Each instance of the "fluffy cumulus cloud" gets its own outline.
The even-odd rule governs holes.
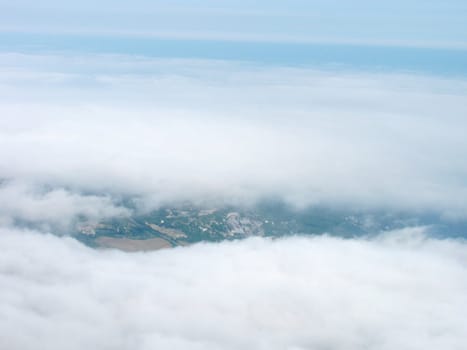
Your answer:
[[[8,182],[0,186],[0,201],[2,204],[0,211],[0,225],[4,225],[12,226],[20,224],[40,227],[46,231],[52,229],[56,232],[66,232],[70,229],[74,219],[81,217],[86,218],[86,220],[95,221],[108,217],[127,215],[131,213],[128,209],[114,204],[110,197],[103,195],[86,195],[74,193],[62,188],[39,188],[39,186],[28,186],[23,183],[14,183]]]
[[[132,198],[142,209],[151,209],[164,202],[212,200],[250,202],[266,196],[281,197],[298,206],[313,204],[344,205],[369,208],[386,207],[435,211],[454,217],[465,217],[467,210],[467,166],[465,160],[467,145],[464,131],[467,127],[467,83],[460,79],[377,72],[354,72],[265,66],[236,62],[182,60],[163,60],[140,57],[102,55],[98,56],[36,55],[2,54],[0,58],[3,68],[0,80],[0,172],[4,180],[1,186],[2,195],[13,192],[12,185],[30,189],[8,197],[9,205],[0,209],[0,216],[9,216],[13,210],[21,220],[33,220],[38,205],[37,196],[26,201],[24,197],[48,188],[53,191],[41,199],[64,203],[60,215],[71,219],[83,213],[83,204],[104,216],[126,210],[118,204],[121,198]],[[15,210],[27,201],[32,205],[28,210]]]
[[[220,244],[204,244],[149,253],[126,253],[115,251],[97,251],[80,245],[72,239],[34,233],[2,230],[0,237],[2,252],[0,259],[0,347],[13,350],[37,349],[38,343],[50,350],[59,349],[301,349],[464,349],[467,342],[465,330],[467,310],[467,259],[465,241],[426,239],[421,228],[391,233],[374,239],[347,240],[323,236],[315,238],[293,238],[277,240],[254,239]]]

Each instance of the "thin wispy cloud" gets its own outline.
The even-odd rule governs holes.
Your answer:
[[[285,4],[281,2],[262,2],[229,1],[220,3],[204,1],[195,5],[184,2],[150,1],[139,0],[130,4],[119,1],[93,3],[86,1],[65,3],[48,0],[38,4],[32,1],[23,1],[3,5],[0,30],[35,33],[42,32],[50,34],[127,35],[157,36],[167,38],[284,42],[302,42],[311,43],[322,42],[346,44],[419,46],[436,48],[457,47],[465,48],[466,31],[464,24],[466,20],[466,7],[464,2],[452,0],[446,1],[441,4],[435,2],[399,1],[385,2],[376,4],[369,0],[340,2],[318,1],[308,2],[293,0]]]

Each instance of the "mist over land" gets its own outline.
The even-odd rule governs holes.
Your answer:
[[[0,191],[5,203],[0,212],[0,220],[48,221],[64,225],[78,215],[95,219],[127,214],[130,210],[147,211],[169,203],[189,201],[207,206],[211,204],[252,204],[265,198],[275,198],[299,208],[315,205],[363,210],[383,209],[435,213],[445,218],[465,219],[467,213],[465,178],[467,167],[463,159],[467,145],[464,133],[467,123],[466,82],[460,79],[377,73],[340,73],[302,68],[264,67],[233,62],[168,60],[101,55],[81,57],[3,54],[1,58],[6,74],[2,74],[2,127],[0,167],[3,179]],[[125,207],[124,200],[130,201],[133,208]]]

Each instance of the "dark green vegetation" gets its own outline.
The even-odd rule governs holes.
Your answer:
[[[316,207],[299,210],[294,209],[281,202],[265,202],[252,207],[242,207],[228,206],[213,208],[185,205],[166,207],[144,214],[138,214],[128,217],[115,218],[92,224],[88,223],[80,224],[77,228],[77,239],[91,246],[99,246],[99,237],[106,237],[136,239],[162,238],[173,246],[185,245],[203,241],[217,241],[239,239],[251,236],[262,236],[277,237],[298,234],[321,234],[325,233],[342,237],[351,237],[376,234],[381,232],[422,225],[430,227],[430,231],[433,235],[462,236],[467,232],[465,223],[448,223],[433,215],[417,215],[405,213],[385,212],[361,212],[346,210],[334,210]]]

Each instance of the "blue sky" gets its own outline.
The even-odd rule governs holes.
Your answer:
[[[57,51],[94,52],[147,55],[163,57],[206,58],[253,61],[263,63],[345,66],[360,69],[391,69],[436,74],[465,75],[467,70],[467,2],[454,0],[444,1],[322,1],[201,1],[102,1],[98,3],[89,1],[69,2],[46,0],[41,2],[21,0],[13,3],[4,1],[0,7],[0,50],[5,51]]]
[[[223,39],[234,38],[241,40],[319,41],[376,43],[433,46],[466,46],[467,32],[467,6],[465,1],[383,1],[271,1],[197,1],[101,1],[97,3],[89,1],[69,2],[47,0],[39,2],[22,0],[2,4],[1,27],[2,31],[15,31],[59,33],[115,34],[119,33],[202,39],[212,38]]]

